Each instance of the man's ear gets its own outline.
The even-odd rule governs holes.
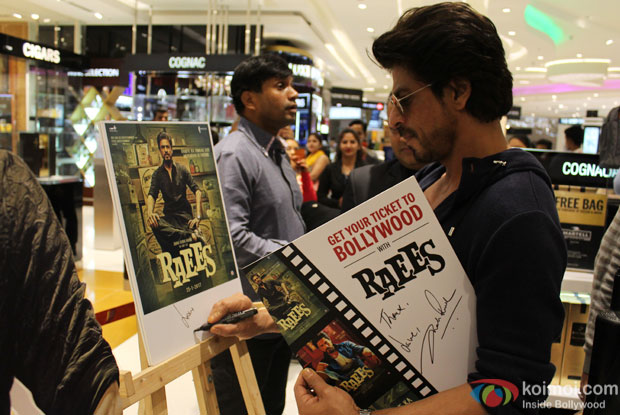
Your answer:
[[[471,85],[469,80],[461,78],[457,78],[450,81],[448,85],[448,98],[458,111],[464,109],[470,97],[471,93]]]
[[[241,99],[245,109],[254,110],[256,110],[256,96],[254,92],[249,90],[245,90],[247,91],[242,92]]]

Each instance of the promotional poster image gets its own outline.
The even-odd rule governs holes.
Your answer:
[[[146,314],[236,278],[236,274],[216,172],[209,127],[192,124],[130,123],[116,123],[105,125],[118,190],[143,309]]]
[[[241,290],[221,192],[208,123],[172,122],[100,122],[98,126],[111,196],[121,230],[125,263],[134,300],[139,329],[142,337],[149,365],[157,364],[189,348],[209,336],[208,332],[194,331],[205,323],[214,303]]]
[[[292,344],[318,321],[327,314],[329,308],[322,304],[300,280],[295,274],[275,253],[264,258],[257,264],[244,268],[244,274],[260,297],[288,343]]]
[[[352,395],[358,406],[379,408],[404,404],[462,384],[474,366],[477,339],[475,323],[475,294],[467,276],[416,180],[412,177],[299,238],[288,245],[245,268],[244,273],[267,307],[282,334],[305,367],[313,367],[329,384],[342,388]]]
[[[337,386],[351,394],[358,405],[367,406],[373,401],[372,394],[368,392],[378,383],[384,385],[395,382],[379,358],[371,351],[366,342],[359,339],[352,333],[348,331],[342,323],[337,320],[333,320],[327,325],[319,330],[313,338],[296,352],[302,366],[314,369],[329,385]]]
[[[562,229],[567,246],[568,259],[567,264],[569,268],[574,268],[590,270],[594,270],[594,262],[602,238],[605,231],[605,225],[607,210],[607,195],[589,192],[561,190],[555,190],[556,204]]]

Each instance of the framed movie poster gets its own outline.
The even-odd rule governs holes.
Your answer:
[[[208,123],[179,123],[105,122],[99,124],[112,197],[121,228],[125,260],[136,307],[136,312],[149,363],[156,364],[186,349],[200,340],[201,333],[194,334],[193,330],[205,323],[212,305],[218,300],[241,290],[225,214]]]

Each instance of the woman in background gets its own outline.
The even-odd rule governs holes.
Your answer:
[[[309,172],[306,165],[306,161],[304,157],[300,157],[297,153],[299,149],[299,145],[294,138],[287,138],[286,140],[285,151],[289,157],[291,166],[295,172],[298,183],[302,191],[303,201],[304,203],[310,201],[317,201],[317,196],[311,180]]]
[[[362,158],[362,146],[358,134],[350,128],[346,128],[340,134],[337,141],[336,160],[325,168],[319,179],[319,188],[317,194],[319,202],[325,205],[336,208],[341,208],[342,204],[342,198],[350,172],[357,167],[363,166],[365,163]]]
[[[317,183],[323,171],[330,163],[329,159],[323,150],[322,145],[321,138],[318,133],[311,133],[307,139],[306,148],[308,152],[306,159],[306,164],[309,170],[311,178],[314,183]]]

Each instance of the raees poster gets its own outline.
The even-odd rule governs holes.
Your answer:
[[[360,407],[382,408],[402,405],[462,384],[474,367],[476,343],[475,294],[467,276],[416,180],[412,177],[294,241],[281,249],[245,268],[244,273],[265,304],[281,332],[304,367],[311,367],[329,383],[348,391]]]
[[[239,291],[240,287],[220,189],[208,123],[171,123],[105,122],[100,127],[112,197],[122,230],[125,259],[150,363],[157,362],[196,343],[193,330],[205,322],[211,305],[218,299]]]

